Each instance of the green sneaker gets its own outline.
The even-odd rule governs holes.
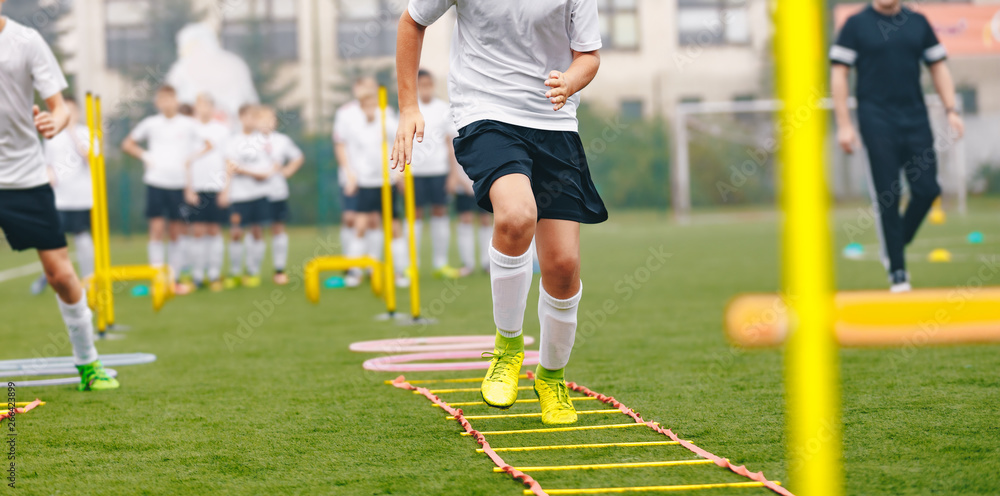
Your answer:
[[[76,366],[81,376],[81,382],[78,386],[78,391],[94,391],[115,389],[119,388],[119,383],[116,379],[109,376],[99,360],[89,364]]]
[[[546,370],[539,365],[536,369],[536,377],[534,387],[535,393],[539,400],[542,414],[542,423],[550,425],[561,425],[572,424],[577,421],[577,414],[571,400],[568,388],[563,377],[563,370],[553,371]]]
[[[446,265],[436,270],[433,274],[435,278],[440,279],[456,279],[460,278],[462,274],[460,270]]]
[[[491,362],[481,386],[481,392],[484,402],[489,406],[502,409],[510,408],[516,401],[518,392],[517,388],[522,363],[524,359],[524,344],[523,335],[515,338],[504,338],[498,331],[495,341],[495,348],[492,354],[488,352],[483,353],[484,358],[491,357]]]

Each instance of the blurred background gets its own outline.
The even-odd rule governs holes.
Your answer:
[[[118,151],[125,133],[152,110],[152,91],[166,81],[178,87],[183,98],[185,85],[218,84],[234,104],[255,100],[278,107],[282,130],[294,138],[308,156],[305,168],[292,179],[292,222],[322,226],[338,221],[336,165],[330,137],[334,110],[350,99],[350,82],[359,75],[374,75],[394,93],[395,25],[407,2],[403,0],[9,0],[3,14],[41,31],[56,51],[78,100],[89,90],[104,97],[112,229],[126,233],[143,232],[141,165]],[[683,219],[689,210],[761,208],[775,204],[774,139],[780,131],[774,122],[771,2],[764,0],[598,0],[604,41],[603,65],[598,78],[582,97],[581,132],[600,192],[612,209],[657,209]],[[929,17],[950,55],[968,126],[967,138],[957,142],[942,135],[938,147],[942,157],[941,177],[947,208],[963,210],[967,196],[1000,195],[1000,0],[920,2],[917,8]],[[865,157],[836,154],[831,135],[832,183],[838,203],[862,202],[866,197]],[[440,97],[445,98],[449,46],[454,23],[453,11],[427,31],[423,66],[438,76]],[[863,3],[830,1],[831,31]]]

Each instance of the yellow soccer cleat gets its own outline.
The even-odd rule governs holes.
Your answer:
[[[244,276],[241,283],[243,287],[251,288],[255,288],[260,286],[262,282],[260,276],[252,276],[248,275]]]
[[[491,362],[481,386],[481,392],[484,402],[489,406],[502,409],[510,408],[515,402],[518,393],[517,389],[521,365],[524,359],[524,344],[522,335],[515,338],[506,338],[498,333],[495,342],[495,347],[493,353],[485,352],[482,356],[492,358]]]
[[[577,414],[573,405],[564,378],[552,379],[542,377],[546,373],[539,367],[535,377],[534,391],[539,400],[542,414],[542,423],[549,425],[562,425],[577,423]]]

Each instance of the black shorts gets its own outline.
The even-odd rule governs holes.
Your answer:
[[[357,211],[363,213],[382,213],[382,188],[359,188],[357,195]],[[394,218],[401,218],[402,210],[399,204],[400,197],[394,185],[391,189],[392,195],[392,213]]]
[[[289,206],[287,200],[279,200],[277,201],[269,201],[269,218],[270,222],[279,223],[287,223],[289,216]]]
[[[58,211],[60,223],[63,233],[68,234],[78,234],[91,231],[91,211],[89,210],[62,210]]]
[[[153,186],[147,185],[146,211],[145,214],[147,219],[158,218],[164,218],[177,221],[184,220],[182,213],[182,206],[184,203],[184,195],[182,189],[165,189]]]
[[[446,189],[447,175],[442,175],[438,176],[413,176],[415,204],[418,207],[424,207],[428,205],[439,206],[446,206],[448,201]]]
[[[582,143],[577,132],[538,130],[484,119],[463,127],[454,141],[456,157],[474,183],[474,190],[478,204],[487,211],[494,212],[489,193],[493,183],[501,177],[511,174],[524,174],[530,179],[536,203],[539,219],[558,219],[590,224],[605,222],[608,218],[608,212],[592,180]]]
[[[474,195],[460,194],[455,195],[455,211],[460,214],[469,212],[476,213],[490,213],[478,206],[476,199]]]
[[[261,225],[267,223],[270,217],[270,202],[265,198],[260,198],[251,201],[235,203],[232,204],[232,221],[234,226],[240,226]]]
[[[220,207],[218,203],[218,193],[214,192],[198,192],[198,205],[192,205],[185,203],[181,208],[184,220],[189,223],[224,224],[228,221],[229,212],[227,208]]]
[[[50,185],[45,184],[37,187],[26,189],[0,190],[0,228],[12,249],[19,251],[34,249],[43,251],[64,248],[68,245],[62,229],[59,215],[55,205],[54,193]]]
[[[355,195],[348,196],[345,192],[344,188],[341,186],[340,191],[341,203],[342,211],[357,211],[358,196],[356,192]]]

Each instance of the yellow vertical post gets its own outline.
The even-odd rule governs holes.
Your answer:
[[[838,348],[833,330],[832,269],[832,249],[829,219],[830,192],[826,180],[827,174],[825,145],[829,116],[817,106],[816,97],[827,93],[825,0],[779,0],[776,12],[776,52],[777,86],[784,107],[778,119],[785,137],[781,146],[782,188],[781,199],[784,212],[783,245],[783,288],[796,320],[785,351],[786,405],[790,487],[796,494],[807,496],[838,496],[842,494],[842,471]]]
[[[410,164],[408,163],[404,173],[405,185],[404,197],[405,203],[405,210],[407,227],[411,277],[410,296],[411,315],[414,320],[420,319],[420,291],[418,263],[418,252],[416,242],[415,223],[416,217],[414,181]]]
[[[379,87],[379,104],[382,127],[383,147],[383,159],[382,170],[383,174],[382,195],[382,215],[384,235],[384,265],[385,289],[387,313],[391,316],[395,313],[396,309],[395,273],[393,265],[393,259],[391,246],[393,238],[393,211],[388,138],[387,125],[387,113],[388,99],[386,87]]]
[[[88,132],[88,164],[90,168],[94,201],[91,211],[91,225],[95,256],[93,280],[94,294],[89,295],[96,313],[97,326],[99,333],[105,333],[107,326],[104,308],[105,303],[102,296],[103,275],[102,256],[104,248],[100,225],[100,211],[99,204],[101,196],[100,177],[98,170],[97,149],[97,133],[95,127],[95,108],[93,95],[88,92],[85,99],[86,117]]]
[[[102,265],[103,281],[101,287],[102,296],[104,301],[105,321],[109,327],[113,326],[115,321],[113,290],[113,282],[111,276],[109,225],[109,217],[107,203],[107,189],[103,127],[101,99],[98,95],[95,99],[95,110],[94,114],[97,150],[97,171],[99,175],[99,184],[100,194],[99,198],[95,198],[95,206],[100,206],[99,218],[103,248],[99,255],[102,259]]]

